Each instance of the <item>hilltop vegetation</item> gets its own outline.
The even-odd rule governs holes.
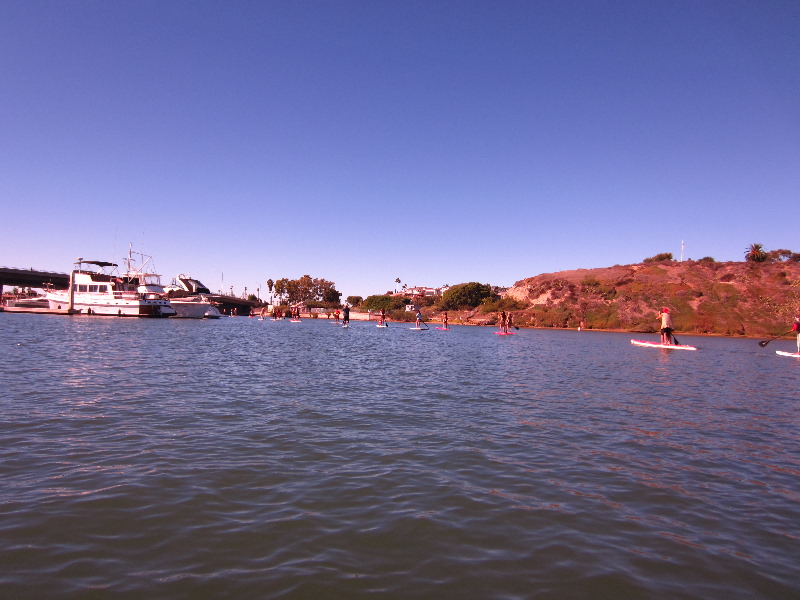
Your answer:
[[[515,321],[522,325],[550,327],[577,327],[582,321],[585,328],[610,329],[650,332],[657,331],[656,316],[661,306],[670,306],[677,331],[729,335],[776,335],[787,330],[795,313],[800,307],[800,262],[792,260],[776,261],[716,262],[709,258],[696,261],[649,260],[640,264],[542,274],[519,281],[505,295],[525,306],[523,310],[515,312]]]

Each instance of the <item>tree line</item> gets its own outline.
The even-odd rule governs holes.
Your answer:
[[[322,278],[313,278],[308,274],[296,279],[281,278],[275,281],[268,279],[266,283],[270,294],[274,295],[273,304],[294,304],[302,302],[309,306],[317,305],[321,307],[328,306],[339,306],[342,294],[335,287],[335,283]]]
[[[418,299],[414,304],[425,306],[432,306],[442,311],[469,309],[480,307],[488,312],[499,310],[513,310],[523,308],[517,301],[510,299],[501,299],[497,287],[477,282],[469,282],[449,287],[440,298],[428,297]],[[394,311],[405,309],[406,305],[411,304],[412,300],[408,297],[389,294],[373,295],[364,300],[362,305],[363,309]]]

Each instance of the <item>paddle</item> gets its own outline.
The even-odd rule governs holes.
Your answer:
[[[760,347],[765,347],[769,342],[794,332],[794,330],[791,330],[787,332],[774,337],[768,340],[758,342]]]
[[[681,344],[674,335],[673,333],[672,335],[672,339],[675,345],[681,345]]]

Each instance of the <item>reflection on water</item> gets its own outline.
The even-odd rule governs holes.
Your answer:
[[[89,594],[139,597],[460,597],[782,598],[800,595],[796,558],[800,550],[800,435],[798,431],[798,364],[748,340],[686,339],[701,350],[683,353],[631,346],[627,335],[591,332],[525,330],[504,339],[483,328],[454,327],[451,332],[414,332],[397,323],[384,330],[356,321],[348,330],[310,319],[300,325],[242,318],[205,322],[0,315],[1,381],[4,391],[0,454],[0,588],[10,597],[83,597]]]

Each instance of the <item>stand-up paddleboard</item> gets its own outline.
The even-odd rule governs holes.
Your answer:
[[[450,328],[448,327],[437,327],[434,329],[445,331],[450,331]]]
[[[301,323],[302,321],[298,319],[292,319],[294,320],[290,320],[290,322],[295,323]]]
[[[514,332],[501,332],[497,331],[499,332],[494,332],[495,335],[499,335],[503,336],[508,335],[516,335],[516,333]]]
[[[776,354],[782,356],[786,356],[791,357],[800,358],[800,353],[793,353],[784,351],[776,350]]]
[[[664,344],[655,342],[640,340],[631,340],[631,344],[644,347],[648,347],[670,349],[693,350],[697,350],[697,348],[693,346],[685,345],[678,345]]]
[[[380,325],[376,325],[376,327],[381,328],[388,328],[388,325],[382,325],[378,324]]]
[[[430,329],[428,327],[424,328],[416,327],[411,327],[408,329],[413,330],[426,330]]]

